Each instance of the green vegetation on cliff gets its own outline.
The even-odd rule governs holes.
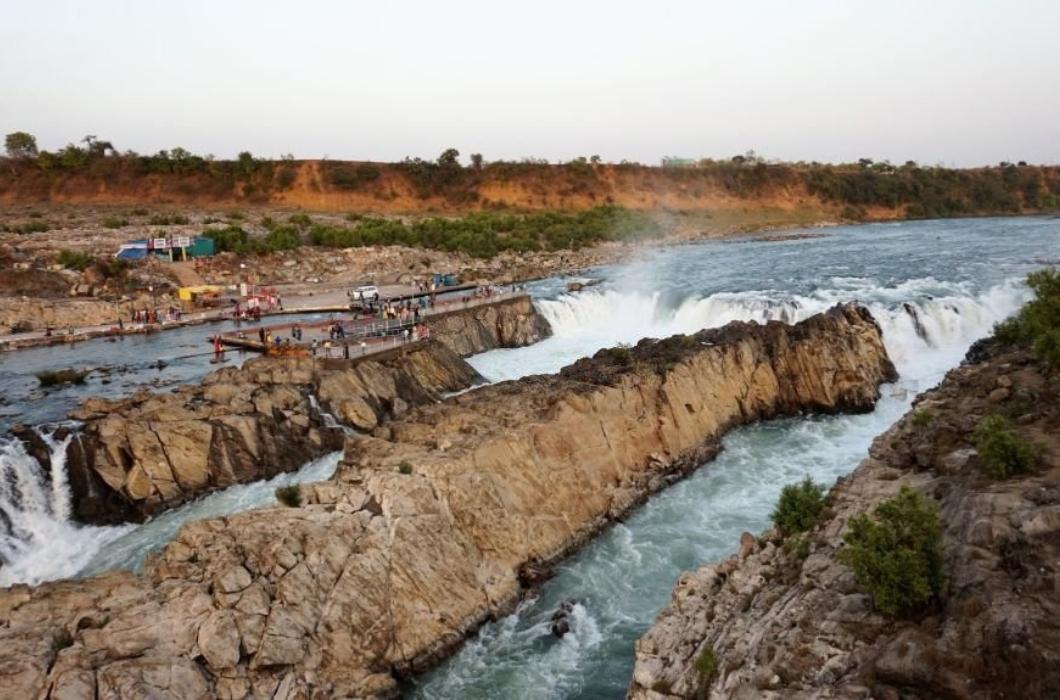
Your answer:
[[[1007,418],[999,414],[994,414],[981,419],[973,434],[973,440],[984,470],[997,479],[1003,479],[1032,471],[1041,459],[1043,451],[1040,446],[1023,438],[1015,432]]]
[[[912,488],[903,486],[897,496],[878,505],[873,519],[864,513],[850,520],[848,529],[843,538],[846,545],[838,554],[839,560],[853,569],[856,580],[869,594],[876,609],[887,615],[907,614],[922,608],[940,595],[944,579],[943,572],[942,540],[937,508]]]
[[[815,525],[824,507],[824,491],[823,487],[813,482],[808,475],[803,481],[797,484],[786,485],[783,489],[771,517],[775,525],[783,534],[788,535],[807,531]]]
[[[998,325],[995,329],[995,337],[1003,343],[1024,345],[1030,347],[1038,358],[1054,367],[1060,365],[1060,272],[1055,269],[1047,269],[1031,273],[1027,279],[1027,284],[1035,293],[1036,297],[1022,308],[1018,314]]]

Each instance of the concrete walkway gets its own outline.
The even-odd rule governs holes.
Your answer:
[[[231,319],[231,307],[222,307],[185,313],[180,321],[169,321],[159,324],[139,324],[125,323],[121,332],[116,324],[87,325],[73,328],[71,333],[64,330],[54,330],[49,337],[44,330],[13,334],[0,334],[0,352],[42,346],[78,342],[98,337],[142,334]],[[282,286],[275,287],[284,309],[265,313],[262,317],[290,314],[315,313],[349,313],[350,308],[349,287],[345,285],[340,287],[330,286],[311,291],[307,290],[305,285],[292,285],[286,289]],[[380,299],[400,297],[418,294],[416,287],[405,285],[383,285],[379,287]],[[454,290],[443,288],[435,292],[440,295],[451,294]]]

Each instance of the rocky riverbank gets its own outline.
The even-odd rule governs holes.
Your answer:
[[[683,476],[716,452],[720,435],[737,424],[804,411],[863,411],[875,404],[879,384],[895,377],[876,325],[863,309],[846,305],[793,326],[742,324],[599,353],[549,377],[531,377],[411,409],[407,414],[347,440],[343,465],[330,481],[300,487],[296,507],[275,507],[188,524],[164,551],[147,562],[144,577],[121,574],[0,591],[0,651],[6,660],[11,692],[24,696],[130,695],[188,697],[370,697],[396,694],[395,675],[419,671],[448,653],[483,621],[509,611],[525,588],[547,573],[547,566],[654,491]]]
[[[1060,696],[1060,408],[1060,377],[1023,351],[983,351],[981,345],[965,364],[951,371],[939,387],[920,396],[907,416],[874,441],[869,457],[830,491],[824,517],[799,547],[772,530],[758,537],[744,533],[737,556],[683,575],[675,587],[672,601],[638,643],[629,697],[634,700],[692,698],[1054,698]],[[936,606],[906,617],[893,617],[878,613],[848,567],[836,561],[851,519],[897,494],[908,485],[937,503],[942,529],[945,583]],[[986,474],[972,434],[985,416],[1006,415],[1020,439],[1043,446],[1042,463],[1029,474],[998,480]]]
[[[141,519],[217,488],[268,478],[342,447],[343,429],[325,414],[331,414],[344,426],[367,431],[415,406],[439,400],[444,393],[467,389],[481,378],[460,356],[495,348],[528,345],[550,334],[547,322],[538,314],[528,296],[431,317],[432,341],[351,360],[316,360],[309,358],[255,358],[238,368],[229,366],[209,374],[199,386],[183,386],[168,394],[143,391],[123,400],[88,399],[71,417],[85,423],[68,450],[67,464],[76,518],[84,522],[109,523]],[[48,448],[33,429],[17,431],[43,465],[48,459]]]

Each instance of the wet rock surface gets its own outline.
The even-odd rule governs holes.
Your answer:
[[[143,577],[119,573],[83,580],[0,591],[0,640],[9,692],[19,696],[292,698],[297,697],[387,697],[397,694],[396,676],[420,671],[452,652],[475,627],[512,609],[522,593],[521,573],[541,572],[653,492],[689,472],[715,452],[719,435],[739,423],[805,410],[869,410],[878,396],[878,385],[894,375],[875,324],[864,310],[848,305],[795,326],[738,324],[667,343],[643,343],[618,360],[606,352],[559,375],[502,383],[438,403],[423,404],[367,434],[348,437],[343,464],[330,481],[300,485],[300,507],[274,507],[186,524],[173,542],[147,562]]]
[[[909,414],[873,442],[869,457],[831,490],[825,518],[809,535],[807,548],[792,547],[774,529],[741,544],[741,555],[684,574],[675,585],[672,601],[637,644],[630,699],[703,698],[1054,698],[1060,696],[1060,393],[1060,376],[1021,351],[1006,350],[996,342],[977,343],[965,364],[951,371],[939,387],[920,396]],[[849,519],[896,495],[904,484],[915,488],[938,504],[945,548],[945,584],[940,605],[911,617],[893,618],[877,613],[848,568],[835,560]],[[1044,461],[1034,473],[998,481],[985,474],[970,436],[981,418],[995,412],[1009,417],[1021,436],[1045,447]],[[708,680],[696,668],[696,660],[710,652],[717,671]]]

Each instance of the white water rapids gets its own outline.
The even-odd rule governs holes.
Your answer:
[[[873,439],[904,412],[915,394],[937,383],[975,341],[1029,298],[1020,281],[1029,270],[1060,257],[1060,223],[1043,219],[1000,219],[969,222],[920,222],[832,230],[826,238],[779,243],[704,244],[663,251],[645,262],[598,271],[608,282],[575,294],[562,294],[562,280],[536,284],[537,306],[552,325],[554,336],[531,347],[485,353],[469,361],[492,382],[556,370],[603,347],[720,326],[732,320],[796,322],[840,302],[858,300],[871,309],[902,378],[886,388],[875,411],[864,415],[792,418],[739,429],[726,436],[722,455],[686,480],[657,495],[624,522],[608,530],[560,566],[536,599],[524,601],[515,614],[487,625],[448,662],[408,683],[406,695],[424,698],[622,698],[630,676],[633,644],[668,600],[674,580],[681,572],[732,553],[743,531],[758,532],[769,525],[769,513],[782,486],[808,475],[827,485],[854,468]],[[54,445],[50,477],[16,444],[0,446],[0,525],[11,523],[0,539],[0,586],[138,566],[146,553],[165,545],[183,522],[273,503],[276,484],[325,478],[335,469],[336,454],[270,481],[232,487],[166,513],[143,525],[111,528],[77,526],[70,521],[61,445]],[[561,601],[575,600],[571,633],[558,641],[549,634],[548,619]]]

